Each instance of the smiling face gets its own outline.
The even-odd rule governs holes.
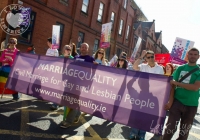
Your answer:
[[[155,62],[155,58],[154,54],[146,54],[145,59],[148,63],[154,63]]]
[[[69,45],[65,45],[64,52],[64,56],[70,56],[71,54],[71,50],[72,50],[70,46]]]
[[[85,43],[81,44],[80,50],[81,54],[82,55],[87,55],[88,53],[89,45]]]
[[[121,68],[124,64],[125,59],[124,61],[124,59],[119,59],[119,64]]]
[[[170,65],[166,65],[165,69],[166,67],[166,73],[171,73],[172,71],[172,69]]]

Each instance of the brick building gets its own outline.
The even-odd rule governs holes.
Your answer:
[[[151,21],[153,22],[142,22],[140,21],[136,23],[134,23],[134,30],[135,28],[134,37],[135,41],[134,41],[136,44],[139,36],[142,40],[141,44],[140,45],[139,50],[137,54],[137,56],[140,56],[142,52],[142,50],[151,50],[155,52],[156,53],[169,53],[168,49],[162,44],[162,31],[158,32],[155,32],[155,20]]]
[[[73,42],[77,44],[77,48],[79,48],[82,42],[87,42],[90,47],[90,54],[94,53],[97,49],[100,42],[101,28],[103,23],[113,22],[112,32],[111,37],[111,43],[110,48],[106,49],[106,56],[109,60],[114,54],[119,54],[123,51],[127,52],[130,56],[134,47],[134,32],[133,28],[138,16],[137,14],[140,13],[140,20],[147,20],[143,13],[139,11],[137,6],[133,0],[68,0],[2,0],[0,6],[0,11],[6,6],[13,3],[17,4],[18,3],[22,4],[25,7],[31,7],[31,24],[28,30],[24,34],[17,36],[18,40],[18,48],[22,52],[26,51],[27,47],[34,43],[37,54],[45,54],[47,47],[47,38],[52,36],[52,25],[60,25],[61,29],[60,34],[61,35],[60,42],[60,48],[66,44]],[[1,40],[6,37],[6,34],[0,29],[0,38]]]

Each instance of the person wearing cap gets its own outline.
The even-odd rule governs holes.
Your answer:
[[[120,68],[127,69],[127,67],[128,63],[126,59],[128,59],[126,57],[127,55],[124,51],[122,54],[121,52],[121,56],[120,54],[117,64],[117,66],[115,67]]]
[[[133,69],[137,71],[145,72],[150,73],[159,74],[164,75],[164,72],[162,66],[158,65],[155,60],[155,56],[153,51],[149,50],[148,51],[144,50],[142,51],[142,55],[137,59],[133,65]],[[132,130],[130,134],[130,140],[133,140],[139,138],[139,140],[145,140],[145,136],[146,132],[145,131],[134,128],[132,128]],[[145,63],[140,64],[141,62],[141,60],[144,60],[148,63],[144,64]],[[158,135],[154,135],[154,137],[159,139],[159,136]]]

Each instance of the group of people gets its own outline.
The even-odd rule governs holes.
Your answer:
[[[181,127],[184,125],[188,126],[192,125],[194,117],[197,111],[199,95],[200,81],[200,69],[197,70],[192,73],[182,81],[178,81],[186,74],[195,68],[199,68],[197,64],[197,60],[199,59],[199,49],[193,48],[188,51],[188,63],[184,65],[180,66],[175,70],[173,64],[167,63],[164,68],[160,65],[156,63],[155,59],[155,55],[153,51],[149,51],[143,50],[141,55],[133,64],[129,65],[127,58],[127,54],[123,51],[119,56],[115,67],[125,69],[157,74],[165,75],[169,76],[173,76],[173,80],[170,82],[171,86],[170,95],[169,99],[165,106],[164,110],[169,110],[169,116],[166,129],[164,134],[162,137],[163,140],[170,140],[175,132],[169,130],[177,130],[177,122],[181,120],[181,125],[180,130],[185,133],[180,133],[178,140],[187,140],[190,128],[188,127]],[[52,49],[52,38],[48,38],[47,41],[48,49],[46,53],[47,56],[67,58],[74,59],[91,63],[101,65],[109,66],[109,64],[105,58],[105,50],[101,48],[97,50],[93,56],[89,56],[89,45],[86,43],[82,43],[80,47],[80,54],[78,54],[76,50],[76,46],[73,42],[69,45],[65,45],[62,50],[62,55],[59,56],[59,53],[57,49]],[[8,72],[12,66],[17,53],[19,51],[16,47],[17,43],[17,39],[11,37],[9,41],[9,46],[3,52],[0,58],[0,62],[2,63],[2,67],[0,69],[0,75],[4,71]],[[65,120],[61,123],[60,127],[67,128],[71,126],[74,122],[78,122],[79,118],[81,114],[81,111],[76,109],[70,109],[70,110]],[[144,140],[145,138],[145,131],[133,128],[130,134],[130,140],[137,140],[135,139]],[[35,54],[35,49],[33,46],[28,48],[26,52]],[[13,100],[18,100],[19,98],[18,92],[14,91]],[[54,110],[58,109],[59,105],[54,103],[51,105],[51,109]],[[4,85],[0,85],[0,92],[5,92]],[[161,137],[155,134],[154,137],[156,139],[161,139]],[[170,131],[172,133],[167,133]]]

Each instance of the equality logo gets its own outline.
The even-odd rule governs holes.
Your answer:
[[[24,33],[28,28],[30,24],[30,16],[31,10],[30,8],[26,8],[21,5],[16,4],[12,4],[7,6],[1,11],[0,16],[0,26],[4,32],[5,32],[10,35],[19,35]]]

